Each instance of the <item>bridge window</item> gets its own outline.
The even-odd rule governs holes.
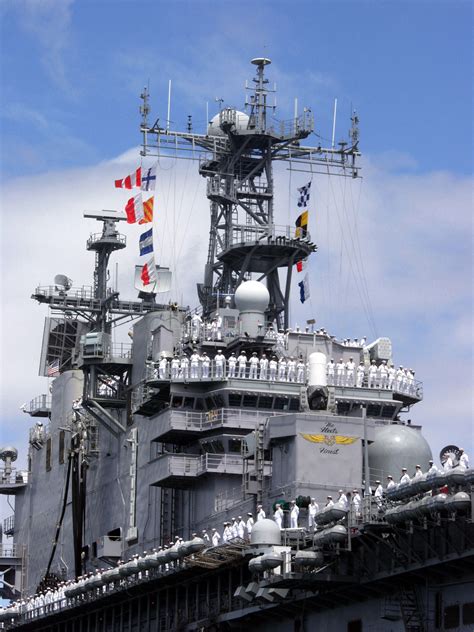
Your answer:
[[[241,397],[240,393],[230,393],[229,396],[229,406],[234,407],[240,407],[241,401]]]
[[[46,442],[46,471],[50,471],[51,469],[51,460],[52,444],[52,440],[49,436]]]
[[[474,602],[468,602],[470,603],[465,603],[463,606],[463,624],[474,624]]]
[[[444,627],[446,630],[451,629],[458,628],[460,624],[460,611],[459,604],[449,606],[445,607],[444,612]]]
[[[249,395],[244,395],[243,400],[243,406],[246,407],[256,407],[257,405],[257,396],[248,394]]]
[[[273,404],[273,397],[263,396],[262,394],[259,399],[259,407],[265,409],[271,409]]]

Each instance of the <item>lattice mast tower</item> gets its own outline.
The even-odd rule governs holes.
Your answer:
[[[313,174],[323,165],[327,173],[357,177],[358,171],[355,162],[358,142],[357,117],[352,117],[351,144],[340,142],[338,148],[304,147],[300,142],[311,134],[314,128],[312,111],[305,108],[302,115],[296,116],[291,120],[276,123],[267,115],[276,108],[268,103],[269,94],[276,91],[269,88],[264,68],[272,62],[266,58],[260,57],[252,60],[257,70],[251,91],[248,114],[226,107],[210,121],[206,135],[193,133],[189,123],[187,132],[170,131],[169,122],[163,129],[158,121],[150,128],[147,123],[148,106],[148,93],[146,88],[141,96],[144,102],[142,108],[143,155],[170,156],[199,159],[199,173],[207,178],[207,196],[210,201],[210,225],[208,253],[203,282],[198,284],[198,292],[204,316],[208,316],[221,305],[226,295],[233,293],[242,280],[253,277],[266,282],[270,295],[267,317],[279,327],[288,327],[290,293],[293,265],[317,250],[308,233],[303,237],[295,238],[295,227],[274,225],[274,200],[273,161],[289,161],[291,169]],[[286,269],[286,279],[282,288],[279,270]],[[157,142],[150,142],[150,137],[155,137]]]

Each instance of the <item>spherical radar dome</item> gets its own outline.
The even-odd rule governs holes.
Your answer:
[[[235,304],[238,310],[242,312],[247,311],[251,311],[264,312],[267,308],[269,303],[270,297],[268,290],[265,285],[258,281],[249,280],[240,284],[236,290],[235,295]]]
[[[259,520],[253,525],[250,538],[251,545],[274,545],[279,546],[281,543],[281,532],[279,527],[273,520],[267,519]]]
[[[225,132],[221,129],[220,124],[220,112],[213,117],[209,123],[207,134],[213,136],[224,136]],[[245,112],[235,111],[236,117],[236,130],[244,130],[248,128],[249,117]]]
[[[419,431],[407,426],[394,424],[377,429],[374,442],[368,446],[369,462],[372,476],[381,480],[390,474],[397,480],[402,467],[406,467],[410,475],[413,473],[417,464],[421,465],[422,470],[426,471],[429,467],[428,462],[432,457],[431,450],[426,440]]]

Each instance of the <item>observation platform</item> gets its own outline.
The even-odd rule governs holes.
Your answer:
[[[193,485],[197,478],[205,474],[233,474],[242,476],[243,472],[243,457],[240,455],[220,454],[208,454],[192,456],[188,455],[163,454],[149,464],[148,478],[153,481],[152,486],[174,487],[179,488],[185,488]]]
[[[51,395],[43,394],[36,397],[30,401],[28,405],[24,408],[23,412],[33,417],[49,417],[51,413]]]
[[[29,472],[25,470],[18,470],[12,469],[12,472],[7,472],[4,468],[0,468],[0,494],[7,495],[14,495],[23,491],[27,486],[29,478]]]

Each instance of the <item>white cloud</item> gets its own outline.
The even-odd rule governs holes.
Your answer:
[[[435,455],[444,443],[464,443],[467,450],[472,448],[472,285],[470,180],[445,173],[398,175],[366,162],[363,182],[332,178],[333,189],[325,177],[314,179],[310,228],[319,247],[309,266],[313,293],[311,304],[299,305],[295,284],[291,320],[301,323],[315,314],[318,322],[339,337],[353,337],[371,333],[350,267],[360,276],[356,262],[359,244],[378,332],[393,339],[396,362],[413,367],[425,385],[425,401],[411,411],[414,423],[423,423],[425,435],[433,445]],[[47,311],[29,298],[36,284],[50,284],[57,273],[66,273],[77,285],[90,284],[94,256],[84,250],[88,234],[98,230],[99,224],[81,217],[84,210],[121,209],[131,192],[113,189],[113,181],[128,174],[137,166],[138,149],[132,149],[112,160],[82,169],[66,170],[9,181],[3,190],[2,261],[3,296],[8,297],[2,308],[1,400],[4,440],[19,444],[29,420],[17,410],[21,403],[45,391],[45,379],[37,376],[43,321]],[[197,164],[170,160],[162,162],[156,201],[155,223],[158,261],[175,269],[174,291],[163,299],[174,299],[196,306],[195,283],[202,281],[207,250],[209,210],[205,195],[205,180],[197,174]],[[128,248],[112,260],[110,270],[115,275],[115,261],[119,261],[119,284],[123,298],[134,298],[133,267],[138,261],[137,241],[140,228],[121,224],[120,229],[127,235]],[[294,198],[289,197],[288,172],[278,170],[276,181],[278,198],[276,222],[280,224],[294,223]],[[308,180],[304,174],[292,174],[291,191]]]

